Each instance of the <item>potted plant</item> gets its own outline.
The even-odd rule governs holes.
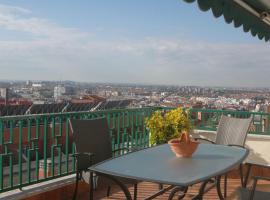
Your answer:
[[[191,125],[189,120],[188,111],[183,110],[180,106],[177,108],[166,112],[158,111],[154,112],[150,118],[146,119],[146,125],[149,131],[150,135],[150,145],[154,145],[163,144],[168,142],[172,149],[176,154],[178,156],[188,157],[197,149],[198,143],[191,140],[189,134],[191,129]],[[179,148],[183,148],[184,149],[179,151]],[[185,150],[189,152],[185,153]]]

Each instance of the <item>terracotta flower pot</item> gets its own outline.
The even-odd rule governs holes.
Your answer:
[[[189,134],[185,133],[182,133],[180,140],[179,138],[175,139],[171,139],[168,143],[170,145],[171,149],[176,155],[178,157],[191,157],[192,155],[196,150],[199,144],[199,142],[195,141],[191,141],[189,137]]]

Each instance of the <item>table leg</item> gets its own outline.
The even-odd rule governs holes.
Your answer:
[[[172,200],[176,193],[178,192],[182,192],[183,193],[178,196],[178,200],[183,199],[185,196],[188,190],[188,187],[175,187],[171,192],[168,198],[168,200]]]
[[[126,200],[132,200],[131,194],[130,193],[126,185],[124,184],[115,177],[107,174],[98,173],[99,176],[102,176],[107,178],[111,180],[117,184],[122,190],[124,193],[126,197]],[[94,199],[89,199],[92,200]]]
[[[218,195],[220,200],[224,200],[224,198],[221,191],[221,185],[220,184],[222,175],[221,177],[221,175],[217,177],[216,182],[216,187]]]
[[[203,198],[203,196],[205,192],[205,188],[208,183],[209,181],[210,183],[210,180],[206,180],[208,181],[203,182],[200,187],[198,195],[197,195],[191,199],[194,200],[202,200]]]
[[[171,185],[171,186],[166,187],[168,188],[164,188],[160,190],[156,193],[146,198],[145,200],[150,200],[154,199],[159,196],[170,190],[174,188],[176,186]]]

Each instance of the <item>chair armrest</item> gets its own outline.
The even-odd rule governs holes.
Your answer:
[[[78,157],[88,156],[90,163],[90,165],[93,161],[94,154],[92,153],[86,152],[78,153],[78,152],[71,155],[71,156],[75,158],[77,160],[80,158]]]
[[[114,153],[125,150],[129,152],[131,151],[131,152],[139,150],[138,148],[134,148],[133,146],[133,148],[123,147],[121,148],[119,148],[112,151]]]
[[[257,180],[261,180],[270,181],[270,177],[254,176],[252,178]]]
[[[206,138],[194,138],[195,141],[202,140],[202,141],[206,141],[210,143],[215,144],[215,142]]]
[[[240,145],[232,144],[227,145],[229,146],[236,147],[244,149],[248,152],[249,155],[250,150],[244,146]]]
[[[95,155],[93,153],[87,152],[83,152],[81,153],[75,153],[71,155],[71,156],[76,158],[80,156],[86,155],[90,157],[89,158],[93,157]]]
[[[119,148],[112,151],[114,153],[115,153],[123,151],[132,152],[140,150],[142,148],[131,147],[133,148],[129,147],[131,148],[125,147],[121,147],[123,148]]]
[[[132,152],[141,150],[145,148],[146,147],[133,147],[131,148],[130,149],[131,153]]]
[[[78,169],[78,165],[77,167],[77,172],[79,172],[83,170],[88,170],[88,166],[89,167],[93,164],[93,160],[94,154],[89,152],[78,152],[71,155],[71,156],[75,158],[78,163],[79,161],[79,159],[82,158],[89,159],[89,163],[88,165],[83,167],[84,168],[80,167]]]
[[[241,148],[246,149],[244,146],[235,144],[228,144],[228,146],[237,147]]]
[[[123,148],[118,148],[111,151],[114,153],[125,150],[129,150],[130,149],[125,147]]]
[[[270,178],[268,177],[255,176],[251,177],[254,179],[250,194],[249,195],[249,199],[252,200],[254,199],[254,197],[257,185],[258,180],[261,180],[270,181]],[[262,199],[266,199],[264,198],[259,198]],[[269,199],[268,197],[267,199]]]

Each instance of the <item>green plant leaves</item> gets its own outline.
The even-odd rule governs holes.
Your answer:
[[[150,132],[150,141],[151,145],[161,144],[165,143],[171,139],[175,138],[180,137],[182,132],[184,131],[189,132],[191,127],[190,120],[189,122],[188,112],[186,112],[180,107],[177,108],[164,113],[162,111],[158,111],[154,112],[150,118],[146,119],[146,125]]]

